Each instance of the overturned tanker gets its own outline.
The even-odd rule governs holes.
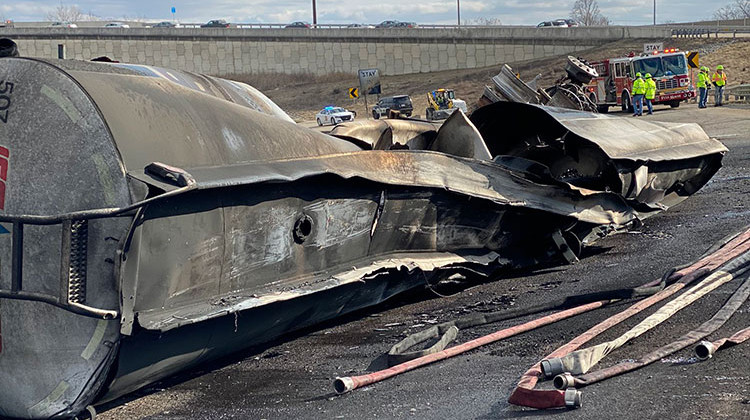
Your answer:
[[[395,294],[460,272],[488,276],[503,268],[526,266],[554,258],[575,259],[573,243],[595,231],[637,224],[644,214],[663,208],[664,197],[682,197],[701,187],[717,169],[725,149],[696,127],[684,131],[662,128],[665,137],[676,131],[676,141],[704,145],[664,156],[675,166],[650,166],[648,157],[621,157],[585,138],[586,129],[543,108],[517,104],[520,113],[539,113],[538,136],[499,131],[490,121],[505,118],[489,108],[473,122],[457,112],[440,128],[404,121],[405,127],[358,127],[334,137],[299,127],[267,98],[247,85],[181,72],[141,66],[2,58],[0,67],[0,261],[0,416],[31,418],[69,417],[174,373],[291,331],[388,299]],[[578,176],[555,166],[556,160],[576,168]],[[667,170],[671,187],[654,182]],[[637,188],[642,178],[655,188]],[[589,167],[589,153],[600,159]]]

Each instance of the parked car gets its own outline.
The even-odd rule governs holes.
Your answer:
[[[398,26],[400,22],[395,20],[386,20],[375,26],[377,28],[391,28],[396,27]]]
[[[285,26],[285,28],[311,28],[311,26],[309,23],[301,21],[296,21],[298,22],[293,22]]]
[[[120,22],[110,22],[103,26],[106,28],[129,28],[131,27],[127,24]]]
[[[78,28],[77,24],[70,22],[65,21],[61,22],[55,22],[51,23],[50,27],[63,28]]]
[[[382,116],[388,116],[390,110],[398,111],[403,115],[407,117],[411,117],[413,110],[413,105],[411,99],[408,95],[400,95],[396,96],[382,97],[373,108],[372,112],[373,118],[378,119]]]
[[[357,113],[338,107],[329,106],[324,108],[316,114],[316,121],[319,127],[325,124],[335,125],[344,122],[353,121]]]
[[[154,28],[180,28],[183,26],[182,25],[176,22],[167,21],[163,21],[151,26]]]
[[[214,19],[216,20],[211,20],[206,23],[201,25],[200,27],[203,28],[229,28],[230,24],[225,20],[221,19]]]

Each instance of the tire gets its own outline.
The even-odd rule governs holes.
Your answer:
[[[608,113],[609,110],[609,106],[607,105],[597,105],[597,111],[600,113],[604,114]]]
[[[380,118],[379,112],[378,114],[377,112],[373,110],[372,114],[374,119],[376,119],[376,120]]]
[[[632,103],[632,100],[630,94],[626,91],[622,93],[622,111],[625,112],[632,112],[634,111]]]
[[[675,101],[671,101],[669,104],[671,108],[678,108],[680,105],[680,101],[676,100]]]
[[[317,124],[318,126],[322,126],[323,125],[321,120],[319,119],[321,118],[317,118]]]

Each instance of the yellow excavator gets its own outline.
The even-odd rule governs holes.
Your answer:
[[[455,98],[454,90],[441,88],[427,93],[428,101],[428,106],[426,110],[425,116],[427,120],[439,120],[448,118],[456,109],[461,109],[465,112],[467,112],[466,103],[462,100]]]

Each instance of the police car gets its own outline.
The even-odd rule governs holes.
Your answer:
[[[328,106],[326,107],[316,114],[316,120],[319,127],[325,124],[329,124],[333,125],[354,120],[356,113],[347,110],[343,108],[339,107]]]

